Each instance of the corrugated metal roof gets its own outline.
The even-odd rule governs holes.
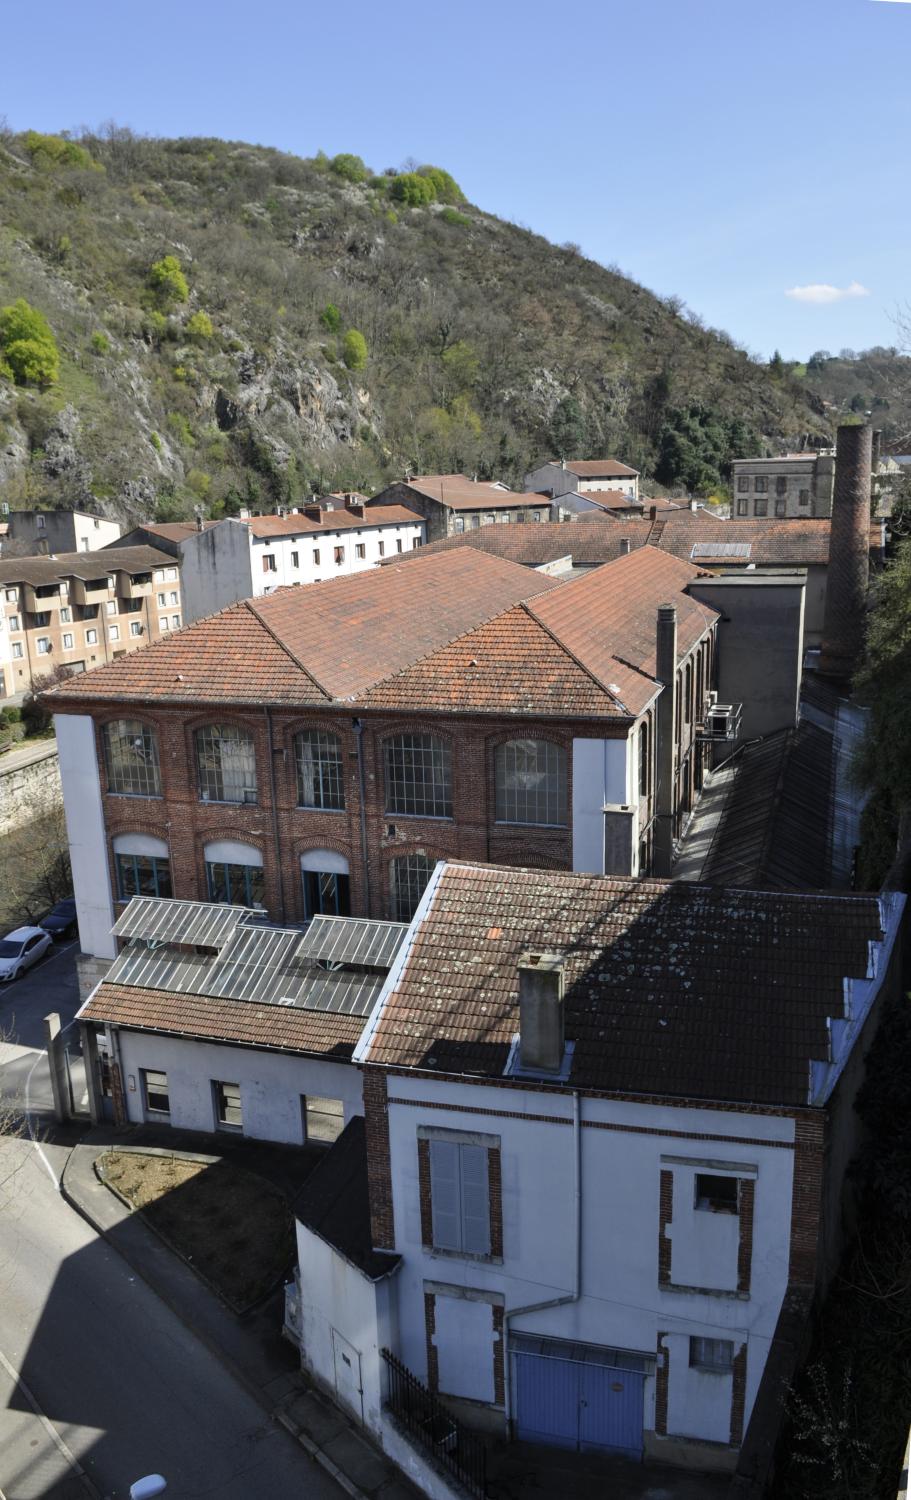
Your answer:
[[[174,900],[152,897],[134,897],[112,928],[113,936],[210,947],[221,947],[233,932],[240,921],[255,918],[250,908],[209,903]]]
[[[751,542],[737,542],[697,541],[691,549],[691,558],[750,558],[752,547]]]
[[[323,915],[318,915],[311,922],[300,951],[315,961],[356,964],[364,966],[389,968],[407,930],[407,924]]]
[[[106,975],[106,981],[135,988],[365,1016],[371,1008],[408,928],[405,924],[336,917],[316,917],[307,932],[264,925],[250,909],[136,897],[113,929],[118,936],[131,938]],[[203,954],[186,951],[192,945],[218,948],[218,952]]]

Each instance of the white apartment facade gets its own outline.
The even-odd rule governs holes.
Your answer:
[[[313,583],[363,571],[424,544],[426,527],[422,518],[400,506],[372,507],[344,502],[302,507],[280,515],[224,520],[191,532],[178,543],[186,617],[188,624],[246,598],[263,596],[288,585]]]

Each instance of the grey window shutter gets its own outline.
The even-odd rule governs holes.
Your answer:
[[[488,1175],[488,1155],[486,1147],[463,1144],[460,1148],[462,1173],[461,1217],[462,1223],[462,1247],[466,1252],[482,1255],[490,1254],[490,1225]]]
[[[438,1248],[459,1250],[463,1248],[460,1234],[459,1144],[440,1140],[431,1140],[431,1192],[433,1245]]]

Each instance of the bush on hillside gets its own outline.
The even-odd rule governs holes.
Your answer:
[[[327,303],[320,315],[320,320],[329,332],[336,333],[340,331],[342,319],[339,309],[334,303]]]
[[[186,326],[187,334],[192,338],[199,341],[207,341],[212,339],[214,332],[212,321],[208,314],[201,310],[193,314],[188,320]]]
[[[351,153],[342,153],[333,157],[329,165],[332,172],[344,180],[353,183],[360,183],[366,180],[369,174],[366,165],[360,157]]]
[[[156,293],[160,301],[165,304],[186,302],[189,295],[189,288],[178,257],[171,255],[166,255],[151,266],[148,278],[149,284]]]
[[[345,336],[342,347],[342,358],[348,369],[355,372],[361,371],[366,368],[368,357],[368,350],[366,341],[362,333],[356,329],[350,329]]]
[[[453,205],[465,202],[465,196],[452,175],[443,169],[430,165],[426,165],[418,168],[418,174],[424,178],[432,184],[437,201],[446,204]]]
[[[389,191],[391,197],[410,206],[422,206],[434,201],[436,194],[433,183],[430,179],[415,172],[401,174],[392,180]]]
[[[56,382],[59,376],[59,352],[50,326],[42,313],[33,307],[22,297],[0,309],[0,373],[20,385],[31,384],[46,386]]]
[[[100,171],[105,169],[94,161],[90,154],[84,147],[73,141],[61,136],[29,131],[23,136],[23,143],[35,165],[50,170],[56,167],[64,167]]]

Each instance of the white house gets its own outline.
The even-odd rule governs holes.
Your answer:
[[[433,1495],[446,1492],[396,1423],[385,1349],[470,1427],[555,1446],[653,1456],[698,1467],[734,1467],[788,1292],[809,1293],[832,1273],[839,1250],[842,1188],[856,1130],[852,1102],[883,996],[897,989],[896,940],[905,897],[739,891],[548,872],[440,863],[353,1053],[364,1072],[365,1117],[320,1165],[319,1193],[299,1205],[299,1322],[303,1363]],[[348,1223],[362,1226],[356,1245],[330,1212],[336,1149]]]
[[[350,1118],[363,1114],[361,1074],[351,1063],[352,1050],[406,930],[402,924],[317,916],[306,931],[271,927],[247,907],[134,897],[114,926],[121,951],[79,1012],[93,1117],[121,1124],[157,1123],[197,1131],[223,1131],[291,1145],[327,1145],[336,1139]]]
[[[623,493],[636,503],[639,498],[639,471],[613,459],[593,460],[553,460],[541,466],[525,476],[525,487],[527,491],[550,494],[557,501],[561,496],[575,492],[583,495],[602,491],[613,491]]]
[[[222,609],[239,600],[268,594],[285,585],[310,583],[355,573],[375,566],[385,558],[413,550],[425,541],[425,524],[421,517],[399,505],[367,507],[346,496],[276,515],[224,520],[188,531],[178,542],[185,622],[189,623]]]

